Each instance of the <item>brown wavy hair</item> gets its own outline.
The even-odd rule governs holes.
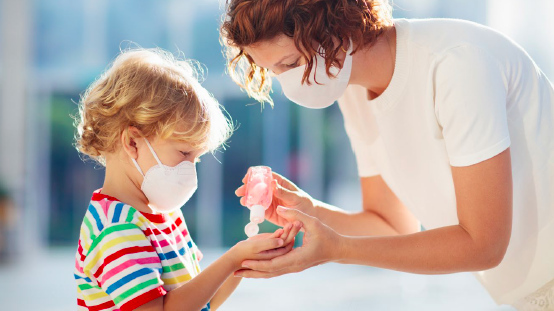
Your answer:
[[[225,142],[232,133],[232,124],[214,97],[199,84],[198,64],[190,60],[182,60],[172,54],[161,49],[147,49],[137,48],[123,51],[100,77],[82,95],[79,104],[79,112],[74,118],[77,129],[76,140],[76,149],[105,166],[105,154],[116,151],[120,146],[120,136],[131,126],[138,128],[142,136],[148,138],[155,137],[184,141],[197,148],[206,148],[213,151]]]
[[[283,34],[293,39],[295,45],[302,55],[307,65],[303,76],[302,83],[306,82],[314,65],[314,56],[318,53],[325,58],[326,72],[331,77],[330,66],[340,67],[337,55],[342,48],[350,46],[350,38],[356,47],[352,54],[362,48],[373,45],[388,26],[392,25],[391,7],[387,0],[227,0],[225,13],[220,31],[224,54],[228,61],[228,71],[233,80],[247,92],[249,96],[261,102],[273,103],[270,97],[271,83],[267,69],[256,65],[251,57],[244,51],[244,47],[273,39],[279,35]],[[314,40],[322,49],[317,51],[313,45]],[[337,46],[334,42],[341,42]]]

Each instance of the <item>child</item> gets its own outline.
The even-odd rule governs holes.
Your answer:
[[[106,166],[104,187],[94,192],[82,224],[76,259],[75,275],[79,310],[206,310],[217,309],[239,284],[240,278],[232,277],[234,271],[239,270],[243,259],[269,259],[291,251],[294,237],[300,228],[291,224],[271,234],[263,234],[237,244],[202,272],[199,266],[201,254],[189,235],[180,207],[192,196],[197,186],[195,164],[201,155],[222,145],[231,133],[231,127],[214,98],[201,87],[189,62],[179,61],[172,54],[159,50],[134,49],[121,53],[110,68],[83,94],[79,107],[77,145],[78,150]]]

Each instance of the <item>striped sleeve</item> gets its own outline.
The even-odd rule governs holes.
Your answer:
[[[117,307],[123,311],[132,310],[150,301],[166,294],[161,277],[162,267],[159,257],[142,230],[134,224],[123,223],[121,224],[113,224],[104,228],[92,242],[84,260],[84,273],[111,298]]]

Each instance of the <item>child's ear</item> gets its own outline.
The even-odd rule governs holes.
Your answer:
[[[137,144],[143,143],[140,140],[142,137],[140,130],[133,126],[129,126],[126,130],[122,131],[120,139],[123,149],[127,155],[136,160],[138,157],[138,148]]]

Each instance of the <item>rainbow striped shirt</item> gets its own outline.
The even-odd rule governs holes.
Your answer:
[[[78,310],[132,310],[186,283],[200,273],[198,249],[189,235],[181,210],[166,214],[150,214],[140,212],[115,198],[100,193],[101,189],[94,192],[82,224],[76,257],[75,278],[77,285],[77,296]],[[201,311],[207,311],[211,308],[208,303]]]

